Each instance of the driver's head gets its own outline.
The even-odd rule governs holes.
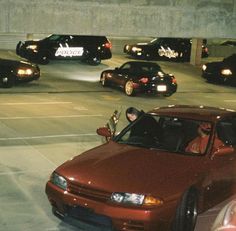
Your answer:
[[[135,108],[133,107],[129,107],[126,111],[126,117],[129,122],[131,122],[135,120],[140,116],[141,112]]]
[[[206,135],[209,135],[211,130],[211,124],[207,122],[204,122],[199,125],[199,129],[201,132],[202,133]]]

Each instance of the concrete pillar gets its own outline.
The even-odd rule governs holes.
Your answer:
[[[195,65],[200,65],[201,63],[202,47],[203,39],[197,38],[193,38],[192,40],[191,53],[190,60],[190,64]]]
[[[26,36],[26,40],[33,40],[33,33],[27,33]]]

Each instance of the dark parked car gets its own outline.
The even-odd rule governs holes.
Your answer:
[[[208,82],[223,83],[229,84],[236,85],[236,54],[234,54],[230,56],[226,58],[225,58],[221,61],[215,62],[211,62],[207,63],[202,66],[202,77],[206,79]]]
[[[236,40],[227,40],[223,42],[219,45],[224,46],[235,47],[236,45]]]
[[[101,63],[101,60],[108,59],[112,58],[111,48],[111,44],[109,40],[104,36],[77,35],[65,35],[53,34],[41,40],[32,40],[18,43],[16,49],[16,53],[20,56],[32,61],[43,64],[47,64],[51,59],[77,59],[85,61],[92,65],[97,65]]]
[[[118,67],[113,70],[106,70],[102,72],[100,77],[100,81],[103,86],[114,86],[123,89],[126,95],[130,96],[134,95],[139,92],[152,93],[150,94],[169,96],[176,92],[177,88],[177,82],[175,77],[171,74],[166,74],[157,63],[152,62],[138,61],[131,61],[125,63],[119,67]]]
[[[27,62],[14,60],[0,59],[0,85],[3,87],[11,87],[16,84],[22,82],[28,82],[34,80],[38,80],[40,77],[40,70],[38,66],[38,65]]]
[[[211,229],[211,231],[236,231],[236,199],[234,199],[229,202],[222,208],[217,216]]]
[[[185,61],[189,61],[190,59],[191,47],[192,42],[191,39],[187,38],[168,38],[162,37],[164,38],[156,38],[146,43],[139,43],[130,45],[126,44],[124,47],[124,53],[125,53],[135,58],[145,59],[150,60],[155,60],[155,59],[159,60],[161,59],[166,60]],[[202,57],[208,57],[208,49],[206,45],[206,40],[204,40],[202,47]]]
[[[106,127],[98,128],[97,133],[102,136],[109,137],[108,142],[83,153],[64,163],[55,169],[46,185],[46,193],[55,214],[59,216],[71,216],[84,221],[114,230],[132,230],[154,231],[158,230],[187,231],[193,231],[198,214],[214,206],[235,192],[236,180],[236,112],[231,110],[200,106],[185,106],[171,105],[166,107],[158,107],[146,113],[142,112],[139,117],[122,130],[112,137],[110,130]],[[188,151],[185,148],[198,133],[200,124],[207,124],[208,134],[206,139],[204,153]]]

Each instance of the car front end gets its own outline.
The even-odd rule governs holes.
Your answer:
[[[57,185],[51,181],[48,182],[46,188],[46,192],[54,213],[60,217],[65,217],[67,216],[97,225],[116,230],[125,230],[130,231],[135,229],[142,230],[157,230],[162,229],[168,226],[168,221],[163,216],[163,214],[170,214],[170,208],[163,208],[160,201],[152,203],[160,203],[159,209],[152,206],[147,206],[147,207],[139,205],[143,199],[144,195],[141,195],[133,193],[115,192],[113,193],[93,188],[86,185],[81,185],[77,182],[72,182],[67,179],[66,181],[68,185],[66,190]],[[153,198],[147,199],[147,202],[153,200]]]
[[[149,45],[146,43],[139,43],[132,45],[126,44],[124,47],[123,52],[127,54],[128,55],[132,56],[136,58],[149,58],[149,56],[146,56],[147,50],[149,49]]]
[[[23,58],[25,58],[29,60],[36,60],[38,58],[39,54],[39,41],[35,40],[31,40],[27,41],[23,41],[25,42],[19,41],[16,47],[16,54]]]
[[[134,164],[139,160],[146,159],[144,153],[145,149],[137,150],[137,148],[125,146],[119,150],[120,145],[110,140],[110,142],[78,156],[58,167],[52,174],[46,185],[46,193],[54,214],[60,217],[64,217],[68,216],[83,221],[115,230],[125,230],[129,231],[138,230],[142,231],[163,230],[168,230],[174,217],[178,201],[179,192],[172,198],[166,188],[162,191],[159,184],[168,184],[170,183],[155,176],[151,172],[147,172],[146,176],[150,182],[145,182],[140,178],[144,177],[143,173],[148,167],[142,167]],[[132,168],[128,168],[129,163],[133,161]],[[128,162],[123,163],[124,157]],[[151,158],[158,158],[155,154]],[[162,165],[163,171],[166,167]],[[134,153],[137,158],[133,158]],[[155,181],[155,185],[151,184]],[[97,154],[95,158],[94,153]],[[136,153],[132,152],[136,150]]]
[[[21,61],[17,67],[16,67],[15,71],[16,81],[19,82],[26,82],[34,80],[38,80],[40,77],[40,69],[38,65],[29,63],[27,62]]]

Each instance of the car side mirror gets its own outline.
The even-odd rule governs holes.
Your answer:
[[[106,127],[102,127],[98,128],[96,132],[97,132],[97,134],[101,136],[106,137],[106,139],[108,139],[112,137],[111,131]]]
[[[233,154],[235,151],[235,149],[231,146],[222,146],[218,147],[213,153],[213,156],[224,156],[229,154]]]

